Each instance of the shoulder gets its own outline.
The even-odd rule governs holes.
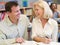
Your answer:
[[[58,10],[57,9],[57,13],[60,14],[60,11]]]
[[[33,21],[37,21],[38,20],[35,16],[35,18],[33,18]]]
[[[22,14],[20,15],[20,19],[27,19],[28,17],[26,15]]]
[[[33,18],[32,24],[33,23],[37,22],[36,21],[36,18]]]
[[[41,20],[36,17],[34,19],[33,17],[33,22],[37,22]]]
[[[0,25],[3,25],[4,24],[4,20],[2,20],[1,22],[0,20]]]
[[[4,29],[5,29],[6,25],[5,27],[5,23],[6,22],[2,21],[0,23],[0,31]]]
[[[26,22],[29,21],[28,17],[26,15],[22,14],[21,13],[20,18],[19,20],[26,21]]]
[[[57,21],[51,18],[49,19],[51,24],[54,25],[58,25]]]
[[[36,24],[41,22],[40,21],[38,18],[33,18],[32,24]]]
[[[22,15],[21,13],[20,18],[26,18],[27,16],[23,14]]]

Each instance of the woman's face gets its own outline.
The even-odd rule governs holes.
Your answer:
[[[44,9],[38,6],[36,6],[35,5],[34,10],[36,17],[40,17],[38,18],[43,17],[44,13]]]
[[[51,8],[54,10],[55,9],[57,9],[56,4],[52,4]]]

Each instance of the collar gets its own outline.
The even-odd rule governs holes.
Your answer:
[[[51,20],[53,19],[49,18],[48,22],[51,26],[52,22]]]
[[[4,21],[8,26],[15,25],[17,24],[14,24],[9,20],[8,15],[7,13],[4,18]],[[22,20],[25,16],[26,15],[20,14],[20,20],[19,18],[20,23]]]
[[[7,15],[6,22],[8,26],[13,25],[13,24],[9,19]]]
[[[13,24],[9,19],[7,13],[4,20],[8,26],[13,25]]]
[[[51,25],[52,24],[51,20],[52,20],[50,17],[47,23]],[[41,22],[41,20],[40,19],[36,17],[35,19],[39,21],[38,22],[42,23]]]

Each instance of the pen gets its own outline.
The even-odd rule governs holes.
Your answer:
[[[48,38],[50,37],[46,36],[44,37]]]

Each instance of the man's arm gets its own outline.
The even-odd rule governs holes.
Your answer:
[[[6,35],[2,32],[0,30],[0,45],[11,44],[16,42],[14,37],[14,39],[6,39]]]

